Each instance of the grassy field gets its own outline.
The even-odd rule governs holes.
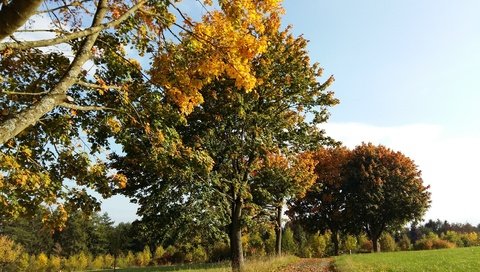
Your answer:
[[[335,258],[335,267],[338,272],[352,272],[356,271],[369,272],[418,272],[422,271],[435,272],[457,272],[480,271],[480,247],[471,247],[467,248],[463,248],[436,250],[418,251],[399,252],[372,254],[350,255],[344,255]]]
[[[231,270],[229,261],[222,263],[210,264],[188,265],[162,266],[163,267],[134,268],[122,269],[117,269],[117,271],[122,272],[145,272],[178,271],[190,271],[188,272],[200,271],[204,272],[208,269],[208,272],[230,272]],[[285,257],[273,258],[263,258],[252,260],[246,260],[246,272],[269,272],[277,270],[282,267],[295,262],[299,260],[299,257],[289,256],[283,256]],[[110,271],[114,270],[102,270],[102,272]]]

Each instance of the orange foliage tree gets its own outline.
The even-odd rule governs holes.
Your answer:
[[[389,228],[397,228],[412,220],[420,220],[430,205],[430,197],[429,186],[425,186],[421,177],[421,173],[414,161],[403,154],[392,150],[382,145],[376,146],[370,143],[364,143],[355,148],[352,152],[352,156],[347,166],[347,184],[346,189],[348,209],[355,211],[353,221],[357,225],[362,227],[373,243],[373,248],[375,252],[379,251],[378,240],[383,231]]]
[[[316,179],[313,185],[309,188],[304,196],[294,199],[289,202],[289,209],[288,214],[292,220],[300,223],[309,230],[315,232],[329,230],[332,232],[331,239],[334,246],[334,254],[338,256],[339,250],[339,234],[347,232],[353,211],[346,209],[347,197],[345,193],[346,179],[346,173],[345,168],[351,157],[351,151],[344,147],[337,147],[333,148],[322,148],[312,153],[316,164],[315,169]]]

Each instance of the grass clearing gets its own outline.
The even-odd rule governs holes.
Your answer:
[[[480,267],[480,247],[470,247],[466,248],[445,249],[437,250],[411,251],[384,253],[353,255],[344,255],[335,258],[335,267],[338,272],[353,272],[357,271],[368,272],[422,272],[426,271],[433,272],[456,272],[479,271]]]
[[[223,263],[206,264],[184,265],[164,266],[158,267],[136,268],[117,269],[116,271],[123,272],[150,272],[173,271],[187,271],[192,272],[196,271],[221,272],[231,272],[230,262],[221,262]],[[281,257],[275,257],[262,258],[250,259],[246,261],[246,272],[268,272],[275,271],[287,265],[298,261],[300,258],[293,256],[285,256]],[[109,272],[114,270],[102,270],[102,272]]]

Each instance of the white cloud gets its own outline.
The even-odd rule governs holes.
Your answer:
[[[480,223],[480,214],[476,210],[480,203],[480,186],[477,169],[478,165],[478,156],[480,152],[480,137],[468,137],[452,136],[441,126],[425,124],[415,124],[400,126],[384,127],[358,123],[331,123],[323,126],[327,133],[335,139],[341,141],[348,147],[352,148],[362,142],[371,142],[375,144],[382,144],[390,148],[401,152],[413,159],[422,171],[422,176],[425,183],[431,185],[432,205],[424,219],[436,219],[447,220],[451,222],[468,222],[474,224]]]

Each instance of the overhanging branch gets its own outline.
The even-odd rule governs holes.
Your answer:
[[[66,35],[51,39],[47,39],[34,41],[29,41],[9,42],[0,44],[0,51],[7,49],[23,49],[41,47],[49,46],[58,44],[66,42],[75,39],[87,36],[92,34],[97,33],[105,29],[117,26],[124,21],[131,15],[136,12],[139,8],[145,4],[146,0],[143,0],[138,2],[135,6],[131,7],[130,9],[117,19],[104,24],[100,24],[86,29],[81,31],[74,32]]]
[[[61,103],[59,106],[71,109],[85,111],[89,111],[108,110],[114,110],[114,109],[106,107],[100,106],[85,106],[68,103]]]

